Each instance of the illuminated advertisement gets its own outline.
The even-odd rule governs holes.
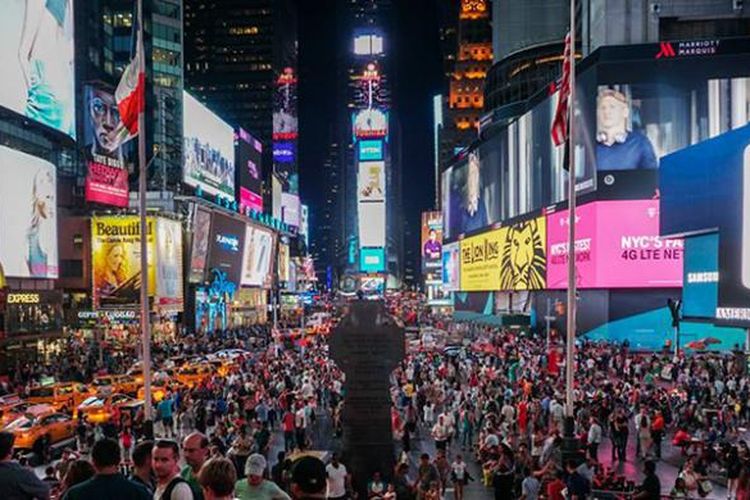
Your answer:
[[[380,138],[388,136],[388,113],[376,108],[370,108],[361,110],[353,114],[353,134],[355,138]]]
[[[364,139],[357,142],[358,151],[358,161],[379,161],[384,159],[383,142],[382,140],[370,140]]]
[[[307,205],[301,203],[300,208],[300,221],[299,234],[303,237],[306,248],[309,246],[309,209]]]
[[[91,221],[92,242],[93,298],[95,308],[112,308],[137,305],[140,301],[141,273],[141,241],[139,216],[108,216],[100,217],[94,216]],[[148,295],[153,296],[156,289],[155,230],[156,220],[150,216],[147,220]]]
[[[592,203],[578,207],[576,215],[576,241],[575,245],[577,286],[581,288],[641,288],[645,287],[666,288],[681,286],[684,249],[682,239],[661,239],[659,235],[659,200],[612,200]],[[547,274],[548,288],[557,289],[567,288],[568,236],[568,210],[547,215],[547,249],[548,253]]]
[[[704,235],[685,238],[685,249],[682,297],[683,301],[683,317],[714,318],[717,306],[719,281],[719,237],[718,233]]]
[[[376,273],[385,271],[385,250],[382,248],[362,248],[360,251],[360,272],[369,272]]]
[[[284,192],[281,194],[282,214],[282,221],[292,226],[299,227],[300,223],[300,203],[299,196]]]
[[[274,162],[279,163],[294,163],[296,159],[296,143],[291,141],[278,141],[273,144],[272,154]]]
[[[192,239],[189,274],[189,282],[194,283],[200,283],[204,281],[207,261],[210,235],[211,214],[209,211],[196,207],[194,210],[192,232]]]
[[[75,112],[74,29],[73,0],[3,0],[0,21],[0,30],[3,42],[0,46],[0,59],[3,63],[3,77],[0,83],[0,105],[35,121],[64,133],[75,139]]]
[[[45,333],[62,332],[64,321],[62,291],[39,291],[21,290],[8,292],[5,298],[5,324],[4,332],[9,336],[27,335]]]
[[[43,159],[0,145],[0,228],[0,275],[23,278],[58,278],[57,199],[56,169],[53,164]]]
[[[374,33],[370,34],[359,34],[354,37],[354,45],[353,49],[355,55],[378,55],[383,53],[383,37],[381,34]]]
[[[441,266],[442,252],[442,214],[439,212],[422,212],[421,240],[421,251],[422,267],[423,271],[430,270],[437,270],[438,274]]]
[[[500,220],[500,203],[498,198],[499,182],[499,169],[491,167],[487,161],[483,162],[480,150],[475,150],[466,155],[464,159],[443,173],[444,219],[446,226],[444,230],[446,237],[454,239],[461,234],[476,232]]]
[[[182,226],[180,222],[172,219],[158,218],[156,222],[156,285],[155,306],[160,307],[168,306],[170,310],[182,310],[183,300],[183,263]]]
[[[462,291],[521,290],[538,290],[546,287],[546,220],[542,217],[531,219],[465,239],[460,242],[460,282]]]
[[[659,188],[662,192],[661,229],[663,235],[685,235],[718,230],[718,269],[720,274],[718,284],[718,301],[714,316],[718,323],[727,325],[746,326],[750,321],[750,282],[749,278],[750,262],[750,126],[745,126],[661,158]]]
[[[381,161],[376,162],[359,162],[358,189],[358,201],[384,201],[385,197],[385,164]]]
[[[269,288],[272,284],[272,266],[274,253],[275,239],[274,235],[271,231],[252,225],[247,225],[246,229],[243,255],[241,285]]]
[[[262,143],[240,127],[235,134],[235,156],[237,172],[238,197],[241,212],[247,207],[258,212],[263,212],[262,184],[263,180],[262,155]]]
[[[359,247],[385,247],[386,222],[385,209],[385,204],[381,202],[373,203],[358,203],[359,241]]]
[[[118,108],[112,91],[99,85],[86,85],[85,91],[86,112],[84,122],[84,130],[85,150],[88,161],[88,170],[85,183],[85,197],[86,201],[127,208],[129,201],[128,172],[124,162],[122,142],[127,136],[121,124]]]
[[[381,276],[361,276],[359,280],[359,287],[362,292],[366,295],[381,295],[384,293],[385,285],[385,278]]]
[[[186,184],[201,189],[210,195],[219,195],[234,199],[235,194],[234,133],[234,129],[187,92],[183,92],[183,121],[184,125],[183,140],[183,180]]]
[[[209,252],[208,267],[215,279],[236,284],[240,282],[246,226],[242,221],[215,212],[212,219],[209,243]]]
[[[460,280],[460,247],[458,242],[443,245],[442,250],[442,279],[443,289],[447,291],[456,291],[460,290],[461,281]]]
[[[285,67],[277,77],[276,90],[273,103],[274,107],[273,116],[273,141],[291,140],[296,138],[298,134],[297,103],[297,92],[296,94],[297,80],[293,67]]]
[[[278,258],[278,271],[279,281],[284,282],[289,282],[290,278],[290,254],[289,245],[285,243],[279,243]]]

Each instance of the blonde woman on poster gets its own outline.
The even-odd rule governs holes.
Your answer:
[[[45,168],[40,168],[34,176],[31,197],[31,214],[26,235],[27,247],[26,252],[28,269],[31,277],[55,277],[57,273],[55,271],[56,223],[55,212],[56,208],[55,195],[55,184],[54,172]]]
[[[26,101],[24,114],[28,117],[75,137],[73,105],[73,17],[72,0],[25,0],[21,36],[18,48],[18,60],[26,87]]]
[[[113,243],[103,243],[99,255],[101,260],[95,264],[94,269],[95,274],[94,281],[97,294],[100,298],[107,298],[115,296],[118,289],[128,280],[129,276],[127,268],[127,254],[124,244],[120,242]]]

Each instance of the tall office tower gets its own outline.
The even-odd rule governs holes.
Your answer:
[[[444,55],[445,64],[448,69],[452,68],[449,79],[449,88],[445,104],[443,129],[440,140],[441,144],[440,153],[441,159],[449,159],[456,152],[470,145],[477,137],[479,121],[484,105],[483,86],[487,71],[492,63],[492,30],[490,24],[490,6],[487,0],[461,0],[457,10],[458,20],[456,36],[455,58]],[[450,39],[451,29],[449,24],[444,27],[446,41]]]
[[[273,170],[282,181],[283,189],[282,211],[286,209],[285,221],[298,226],[298,221],[287,220],[299,216],[297,158],[297,11],[293,0],[227,0],[220,2],[210,2],[203,0],[185,0],[185,88],[233,126],[240,127],[259,137],[264,146],[263,165],[273,165]],[[270,191],[271,168],[264,168],[266,192]]]
[[[183,57],[182,0],[143,0],[145,34],[144,39],[147,78],[149,83],[146,103],[149,116],[146,121],[147,154],[152,162],[149,169],[148,189],[152,191],[179,191],[182,178],[182,111]],[[134,2],[130,0],[94,0],[85,2],[77,2],[81,9],[79,21],[85,28],[80,35],[80,47],[77,53],[84,56],[87,63],[79,72],[83,82],[112,92],[124,69],[133,56],[134,41],[133,30],[135,18]],[[125,155],[132,159],[136,158],[134,151]],[[136,182],[137,176],[131,176],[131,183]]]
[[[381,293],[386,286],[400,286],[403,272],[403,213],[401,206],[400,131],[391,96],[391,82],[393,75],[392,23],[394,22],[391,2],[386,0],[357,0],[350,3],[341,2],[339,23],[343,36],[340,63],[347,86],[342,89],[346,98],[339,108],[337,133],[341,144],[339,157],[342,189],[339,195],[338,212],[342,220],[344,254],[339,266],[340,285],[347,289],[361,289],[366,292]]]

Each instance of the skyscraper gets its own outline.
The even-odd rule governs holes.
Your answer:
[[[449,75],[448,95],[445,103],[444,118],[444,126],[441,136],[441,161],[446,161],[457,151],[468,146],[476,139],[484,103],[483,90],[485,76],[492,63],[492,35],[489,4],[486,0],[461,0],[457,10],[458,20],[456,33],[449,22],[445,24],[441,36],[445,48],[455,38],[454,57],[449,53],[444,54],[445,68]]]
[[[263,141],[266,191],[270,190],[271,164],[284,181],[284,191],[296,195],[298,191],[296,149],[297,128],[296,107],[297,27],[296,7],[291,0],[230,0],[219,2],[210,2],[203,0],[185,0],[185,88],[232,125],[248,130]]]

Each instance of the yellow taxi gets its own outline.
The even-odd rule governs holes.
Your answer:
[[[42,410],[36,411],[31,410],[8,425],[3,430],[13,433],[15,437],[14,448],[18,450],[32,450],[43,436],[48,436],[50,445],[63,441],[74,438],[76,427],[74,420],[66,414]]]
[[[214,375],[218,373],[218,368],[211,364],[207,363],[203,363],[201,364],[185,366],[176,370],[174,377],[180,382],[190,388],[192,388],[198,385],[203,381],[210,378]]]
[[[30,411],[38,414],[43,413],[52,413],[56,410],[51,405],[45,404],[35,404],[24,401],[21,401],[13,405],[5,407],[2,411],[2,415],[0,415],[0,428],[5,427],[18,418],[22,417],[25,414]]]
[[[91,387],[98,395],[107,395],[117,393],[136,394],[139,385],[135,377],[128,375],[104,375],[102,376],[95,377],[91,383]]]
[[[45,386],[37,387],[30,390],[29,395],[26,399],[28,402],[38,404],[50,404],[58,410],[69,409],[74,409],[85,399],[95,394],[89,387],[84,384],[76,382],[62,382]]]
[[[163,400],[168,393],[171,393],[178,389],[183,387],[185,385],[174,379],[173,380],[161,378],[153,381],[151,386],[152,394],[152,401],[157,403]],[[140,387],[137,393],[137,398],[145,401],[145,387]]]
[[[117,393],[102,397],[93,396],[83,401],[77,408],[79,417],[86,418],[87,422],[94,424],[102,424],[110,421],[117,410],[121,411],[133,411],[144,404],[142,400],[138,400],[128,395],[120,393]]]

